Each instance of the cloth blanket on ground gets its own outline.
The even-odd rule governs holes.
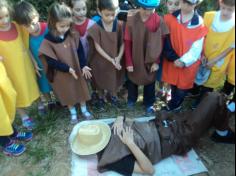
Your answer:
[[[156,165],[155,166],[156,173],[155,176],[189,176],[201,173],[208,172],[208,171],[204,165],[201,161],[198,156],[194,150],[191,150],[187,155],[183,157],[177,156],[173,156],[166,159],[162,161]],[[98,173],[97,168],[97,159],[96,155],[85,157],[81,157],[73,153],[72,152],[71,169],[71,176],[122,176],[114,172],[108,172],[101,174]],[[69,141],[71,144],[71,141],[76,134],[80,126],[90,122],[89,121],[85,121],[76,125],[73,130],[70,136]],[[138,121],[145,122],[155,118],[153,117],[145,117],[136,119]],[[109,124],[114,122],[116,120],[114,119],[104,119],[100,120],[96,120],[97,122],[101,121]],[[143,175],[134,174],[134,176],[141,176]]]

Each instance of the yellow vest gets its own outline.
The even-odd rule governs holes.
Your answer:
[[[15,108],[16,102],[16,93],[8,77],[7,76],[5,68],[2,62],[0,60],[0,136],[8,136],[12,134],[13,133],[12,124],[14,120],[15,116],[16,106]]]
[[[9,77],[13,85],[13,86],[17,93],[16,106],[18,108],[22,108],[29,107],[35,100],[39,98],[39,91],[38,86],[36,80],[36,76],[29,53],[29,35],[25,32],[21,31],[23,30],[16,24],[14,23],[11,25],[15,25],[17,30],[18,35],[16,39],[10,41],[6,41],[0,40],[0,56],[4,57],[3,63],[6,69],[8,77]]]
[[[231,31],[225,32],[221,32],[221,33],[213,31],[212,26],[212,24],[216,14],[216,12],[207,12],[205,15],[204,19],[205,25],[209,28],[209,32],[206,38],[205,43],[204,53],[208,61],[212,60],[219,55],[232,46],[235,42],[235,27],[230,30]],[[216,88],[221,87],[219,86],[223,85],[227,75],[228,75],[228,80],[231,84],[235,85],[235,50],[231,52],[225,57],[224,62],[221,66],[215,65],[211,70],[211,74],[208,81],[204,84],[205,87]]]

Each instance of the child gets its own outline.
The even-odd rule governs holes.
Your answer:
[[[25,1],[21,1],[15,5],[14,11],[14,18],[16,22],[20,25],[23,25],[30,35],[30,39],[29,43],[30,47],[30,50],[33,55],[33,57],[37,63],[41,70],[43,67],[42,63],[39,58],[38,53],[40,46],[44,38],[44,37],[48,31],[47,27],[47,23],[39,22],[39,15],[37,11],[32,4],[29,3]],[[38,76],[38,83],[40,90],[43,95],[42,97],[41,95],[41,101],[38,106],[39,112],[44,113],[45,113],[44,104],[43,102],[48,101],[44,99],[48,98],[49,100],[49,104],[48,102],[49,108],[53,103],[53,102],[51,98],[50,93],[52,89],[47,79],[45,72],[42,69],[40,72],[40,76]]]
[[[166,6],[169,14],[171,14],[177,11],[178,10],[180,10],[180,0],[167,0],[166,2]]]
[[[86,64],[81,43],[79,41],[79,35],[76,33],[72,33],[70,30],[72,22],[72,13],[69,7],[64,4],[54,3],[49,10],[48,25],[49,31],[46,35],[40,48],[40,55],[46,63],[44,63],[44,67],[46,71],[48,78],[52,85],[54,91],[63,106],[67,106],[69,108],[71,116],[71,123],[74,124],[78,122],[77,115],[77,111],[75,107],[76,103],[80,103],[82,115],[87,119],[91,119],[92,117],[91,113],[87,111],[86,103],[90,98],[88,89],[85,78],[91,78],[90,70],[92,70],[86,66]]]
[[[3,58],[0,55],[0,109],[0,146],[3,150],[3,153],[9,156],[18,156],[25,152],[25,146],[14,141],[15,140],[28,141],[32,139],[32,133],[30,132],[26,132],[28,133],[22,132],[18,133],[12,126],[12,124],[15,118],[16,93],[12,86],[11,82],[7,76],[5,68],[2,62]],[[0,12],[0,17],[2,17],[1,10]]]
[[[159,65],[159,69],[157,73],[157,81],[159,81],[159,84],[160,90],[157,94],[157,98],[158,97],[162,98],[163,97],[165,98],[167,102],[171,100],[171,89],[169,85],[167,85],[163,82],[162,81],[163,64],[163,59],[165,58],[161,57],[161,60]],[[168,0],[166,1],[166,5],[168,12],[168,14],[171,14],[175,12],[180,9],[180,0]]]
[[[223,85],[225,81],[224,91],[228,95],[230,95],[234,89],[235,83],[235,0],[220,0],[220,11],[214,12],[206,12],[204,19],[205,25],[209,28],[209,32],[206,38],[205,45],[204,54],[208,61],[208,65],[211,69],[211,74],[208,80],[204,85],[202,92],[207,92],[203,90],[211,91],[216,88],[218,88]],[[220,55],[226,50],[230,51],[224,56],[217,60],[217,62],[212,62]],[[226,83],[225,80],[225,76],[227,78]],[[227,49],[231,48],[231,50]]]
[[[103,108],[104,102],[104,94],[107,90],[112,96],[111,101],[114,106],[119,104],[118,100],[117,95],[118,90],[122,84],[124,79],[124,68],[122,67],[124,50],[123,35],[123,26],[121,22],[116,18],[119,6],[118,0],[100,0],[98,3],[98,8],[101,19],[93,26],[89,29],[88,36],[91,45],[90,48],[90,54],[89,63],[91,67],[93,75],[93,82],[99,92],[99,108]]]
[[[92,27],[95,23],[95,22],[90,19],[86,17],[87,13],[87,9],[86,0],[72,0],[72,4],[71,2],[74,19],[73,22],[74,22],[74,26],[73,26],[75,30],[79,32],[80,35],[80,39],[82,43],[84,50],[85,57],[87,61],[88,56],[89,46],[87,38],[87,34],[88,29]]]
[[[164,108],[164,110],[171,111],[175,110],[176,111],[180,110],[185,97],[189,89],[193,87],[195,79],[200,63],[200,58],[202,51],[203,47],[204,39],[208,31],[204,26],[202,18],[200,17],[195,9],[200,2],[200,0],[181,0],[180,2],[181,10],[177,11],[172,14],[165,15],[165,20],[170,30],[170,37],[173,48],[180,57],[179,59],[171,61],[166,59],[164,60],[163,69],[163,81],[171,85],[172,95],[171,101],[169,102],[167,107]]]
[[[33,128],[34,124],[31,118],[29,117],[24,108],[29,107],[33,102],[39,98],[39,92],[36,80],[36,76],[33,67],[32,62],[29,55],[28,48],[28,41],[29,39],[26,32],[15,23],[10,21],[11,12],[9,2],[5,0],[1,0],[0,3],[0,55],[4,58],[3,63],[6,69],[8,75],[13,85],[13,86],[17,93],[16,105],[18,113],[21,117],[24,127],[31,130]]]
[[[144,86],[144,104],[146,107],[146,112],[148,116],[154,113],[153,106],[155,102],[155,84],[156,76],[158,68],[159,58],[162,51],[162,41],[165,35],[169,33],[167,27],[164,23],[162,18],[157,14],[155,12],[155,8],[160,5],[160,1],[156,0],[145,2],[141,1],[137,1],[137,5],[140,6],[140,10],[136,14],[132,16],[128,16],[127,24],[125,34],[125,44],[126,66],[128,73],[129,82],[128,85],[128,107],[133,108],[137,100],[138,96],[138,86]]]

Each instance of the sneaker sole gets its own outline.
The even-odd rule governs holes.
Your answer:
[[[17,154],[14,154],[3,151],[3,152],[6,156],[13,157],[18,157],[22,155],[26,150],[26,147],[23,151]]]

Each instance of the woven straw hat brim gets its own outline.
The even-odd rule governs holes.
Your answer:
[[[103,150],[108,144],[110,140],[111,136],[111,131],[110,127],[107,124],[103,123],[99,123],[97,122],[93,124],[95,124],[99,126],[102,132],[102,138],[99,143],[95,145],[87,146],[79,142],[78,133],[72,141],[71,147],[73,152],[78,155],[82,156],[86,156],[96,154]],[[91,123],[92,125],[92,122]]]

